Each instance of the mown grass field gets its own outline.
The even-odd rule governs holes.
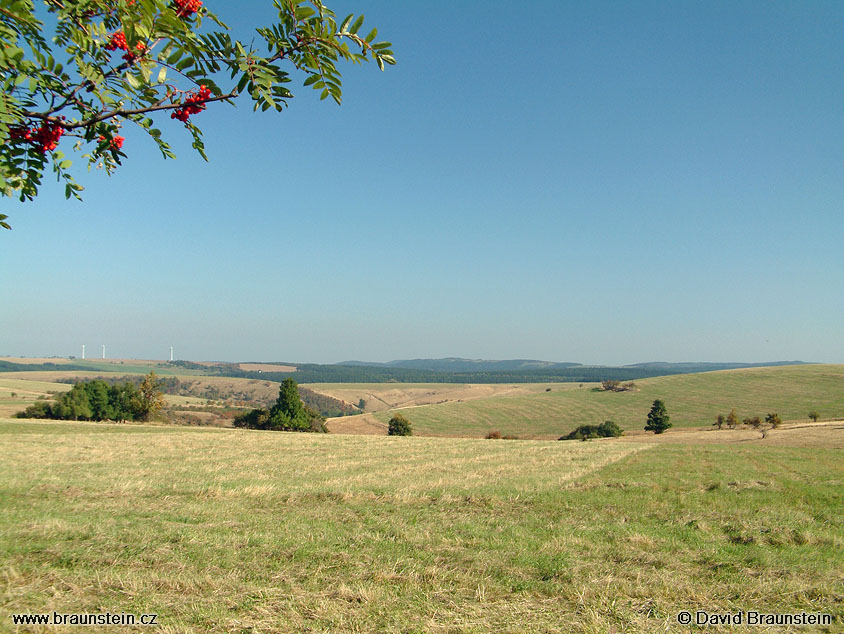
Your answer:
[[[158,632],[638,632],[685,631],[674,620],[682,609],[825,612],[836,616],[835,632],[844,618],[844,462],[841,450],[741,444],[696,446],[605,441],[582,443],[313,435],[232,430],[0,420],[0,629],[10,630],[12,612],[119,612],[160,614]],[[815,628],[712,628],[705,631],[822,631]],[[41,628],[44,633],[79,629]]]
[[[665,401],[673,425],[680,428],[711,425],[718,413],[726,414],[734,407],[740,418],[777,412],[783,420],[807,420],[809,410],[818,410],[823,418],[844,417],[844,365],[803,365],[734,370],[650,378],[635,381],[636,390],[627,392],[594,391],[592,383],[578,389],[562,388],[536,394],[509,396],[398,409],[412,422],[415,434],[448,436],[482,436],[491,430],[527,437],[540,438],[556,438],[582,424],[599,424],[608,418],[628,430],[642,430],[653,400],[661,399]],[[383,423],[387,422],[394,411],[385,411],[373,414]]]

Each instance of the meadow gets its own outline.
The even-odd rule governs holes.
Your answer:
[[[651,444],[614,440],[581,443],[318,435],[156,426],[4,420],[0,420],[0,629],[11,630],[11,614],[25,612],[118,612],[159,614],[158,632],[634,632],[685,631],[675,623],[679,610],[794,612],[809,611],[835,615],[835,628],[706,628],[712,632],[837,631],[844,618],[844,465],[840,450],[741,443],[726,445]],[[77,631],[53,627],[25,631]],[[841,426],[829,426],[830,434],[842,434]]]
[[[711,426],[718,414],[727,414],[734,407],[740,419],[775,412],[784,420],[808,420],[808,412],[815,409],[826,419],[844,417],[844,365],[802,365],[743,369],[649,378],[635,381],[635,389],[624,392],[601,391],[595,384],[552,384],[537,393],[496,396],[477,400],[398,408],[413,424],[414,432],[425,435],[481,437],[491,430],[531,438],[556,438],[583,424],[599,424],[605,420],[612,420],[629,432],[642,430],[654,399],[664,399],[674,428]],[[385,427],[394,410],[375,412],[374,417]]]

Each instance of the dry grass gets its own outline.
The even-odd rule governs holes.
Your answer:
[[[161,632],[644,632],[666,631],[680,609],[750,609],[828,612],[844,619],[844,510],[840,494],[844,479],[840,451],[743,444],[721,445],[641,444],[617,441],[580,443],[314,435],[103,424],[0,421],[0,628],[7,628],[12,612],[158,612]]]
[[[844,420],[813,423],[797,423],[785,424],[775,430],[769,430],[763,439],[760,431],[745,427],[734,429],[673,429],[660,435],[656,435],[642,431],[635,431],[622,437],[618,441],[635,442],[693,444],[720,444],[749,443],[754,445],[811,448],[844,449]]]
[[[332,384],[316,383],[302,385],[309,389],[346,402],[356,404],[363,398],[366,404],[365,412],[369,413],[392,409],[409,408],[432,404],[455,403],[502,396],[512,396],[543,393],[549,388],[554,391],[577,389],[577,384],[568,383],[484,384],[410,384],[380,383],[364,384],[338,383]]]

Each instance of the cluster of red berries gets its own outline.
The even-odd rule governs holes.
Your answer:
[[[118,49],[128,51],[128,45],[126,40],[125,35],[122,31],[118,31],[111,35],[110,41],[105,45],[106,50],[112,51]]]
[[[109,144],[109,148],[113,150],[117,150],[121,149],[125,139],[124,137],[117,135],[112,138]],[[106,137],[100,134],[99,139],[100,142],[106,142]]]
[[[178,7],[177,14],[180,17],[191,17],[198,12],[203,4],[201,0],[173,0]]]
[[[139,57],[143,56],[146,49],[146,45],[140,41],[136,43],[135,48],[138,52],[128,51],[121,57],[128,62],[132,63]]]
[[[206,108],[205,102],[211,98],[211,91],[205,85],[201,85],[199,92],[191,92],[179,108],[175,109],[171,114],[171,119],[176,119],[183,122],[187,121],[190,115],[196,114],[202,111]]]
[[[43,154],[55,150],[61,137],[64,133],[64,129],[60,124],[47,122],[36,128],[30,129],[24,126],[14,126],[9,129],[10,140],[14,141],[18,140],[22,140],[31,144]]]
[[[128,62],[133,63],[138,57],[142,56],[147,46],[142,42],[137,42],[135,46],[136,52],[130,50],[124,33],[120,31],[112,34],[110,40],[105,46],[106,50],[112,51],[119,49],[127,52],[121,57]]]

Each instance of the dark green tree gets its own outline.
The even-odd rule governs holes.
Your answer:
[[[105,420],[110,420],[115,417],[113,408],[110,397],[110,389],[107,383],[101,379],[97,379],[84,384],[92,412],[92,420],[100,421]]]
[[[820,414],[817,410],[813,410],[809,412],[808,417],[814,421],[815,423],[820,418]]]
[[[114,420],[122,422],[135,420],[140,411],[140,396],[135,385],[127,382],[123,384],[113,385],[109,391],[109,397],[113,410]]]
[[[722,414],[718,414],[715,423],[713,423],[713,426],[717,426],[717,429],[721,430],[726,421],[726,417]]]
[[[647,423],[645,427],[645,431],[652,431],[656,434],[660,434],[672,426],[664,402],[658,399],[653,402],[650,412],[647,417]]]
[[[271,429],[286,431],[310,431],[310,421],[298,392],[298,386],[295,380],[291,378],[285,378],[280,387],[278,399],[270,410],[269,424]]]
[[[395,436],[412,436],[412,428],[410,423],[401,413],[397,413],[389,420],[388,427],[388,435]]]
[[[90,420],[93,414],[85,384],[79,383],[72,387],[69,391],[60,396],[57,403],[52,408],[52,413],[55,418],[67,420]]]

